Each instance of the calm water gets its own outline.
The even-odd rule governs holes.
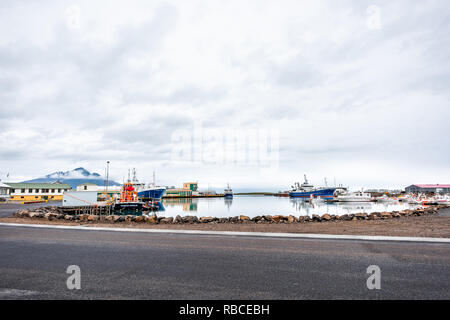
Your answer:
[[[338,215],[363,212],[367,213],[389,211],[398,211],[410,208],[414,208],[415,206],[398,202],[390,203],[323,203],[316,205],[312,205],[299,199],[291,199],[287,197],[261,196],[234,196],[233,199],[215,198],[175,199],[163,199],[164,211],[160,211],[158,215],[170,217],[192,215],[199,216],[226,217],[244,215],[251,217],[265,215],[296,215],[294,216],[306,215],[310,216],[314,214],[321,215],[326,213],[330,214]]]

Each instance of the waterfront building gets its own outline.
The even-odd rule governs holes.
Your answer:
[[[183,183],[183,189],[188,190],[192,190],[190,191],[196,192],[198,189],[198,183],[196,182],[187,182]]]
[[[71,188],[69,184],[57,183],[6,183],[10,188],[10,200],[17,201],[31,201],[54,200],[62,200],[64,192],[70,190]]]
[[[406,193],[450,193],[450,184],[415,184],[405,188]]]
[[[11,187],[5,184],[0,182],[0,201],[8,200],[10,197],[10,193]]]
[[[184,182],[182,188],[167,188],[164,197],[190,197],[194,196],[199,195],[198,188],[198,183],[196,182]]]
[[[188,189],[180,188],[175,188],[173,189],[167,189],[165,194],[164,197],[191,197],[193,194],[192,190]]]
[[[87,182],[82,184],[78,185],[76,191],[79,192],[97,192],[98,198],[105,198],[106,192],[108,196],[108,198],[114,198],[120,195],[121,190],[122,186],[108,186],[106,189],[106,186],[99,186],[95,184]]]
[[[97,194],[98,196],[97,190],[93,191],[72,191],[64,192],[63,197],[63,201],[62,205],[65,206],[91,206],[97,204],[98,198]]]
[[[85,183],[81,184],[76,187],[76,191],[97,191],[98,187],[96,184],[87,182],[88,183]]]

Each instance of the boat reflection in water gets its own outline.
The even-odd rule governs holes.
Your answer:
[[[382,212],[399,211],[405,209],[411,209],[413,205],[406,203],[379,203],[375,202],[367,203],[330,203],[318,201],[307,201],[297,198],[275,197],[271,196],[235,195],[232,199],[218,198],[180,198],[172,199],[164,197],[162,203],[166,209],[162,214],[166,217],[171,217],[193,215],[200,217],[215,217],[224,218],[245,215],[251,218],[264,215],[286,215],[304,216],[321,215],[325,214],[336,215],[360,213]]]
[[[198,199],[194,198],[165,198],[162,200],[162,204],[166,205],[168,207],[173,208],[182,207],[183,212],[197,211],[198,205]]]
[[[358,203],[342,203],[334,202],[314,202],[306,201],[299,199],[291,198],[290,201],[292,206],[295,210],[303,215],[322,214],[339,215],[345,214],[362,213],[380,212],[384,211],[401,210],[396,208],[395,208],[393,204],[387,203],[364,202]]]
[[[230,211],[233,201],[233,197],[224,197],[224,203],[227,208],[228,212]]]

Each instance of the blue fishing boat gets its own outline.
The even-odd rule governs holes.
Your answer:
[[[328,187],[322,188],[315,188],[313,185],[309,184],[305,174],[305,179],[304,183],[300,185],[298,182],[292,187],[293,189],[289,193],[290,197],[310,199],[311,198],[315,198],[319,197],[323,199],[333,199],[335,192],[337,188]]]
[[[233,193],[231,188],[230,187],[228,183],[226,190],[225,188],[224,193],[224,197],[227,198],[231,198],[233,197]]]
[[[149,185],[151,186],[146,187],[142,190],[138,192],[138,197],[139,197],[143,199],[160,200],[165,192],[166,191],[166,187],[157,186]]]
[[[153,171],[153,182],[148,184],[143,183],[139,182],[139,181],[136,176],[136,169],[133,168],[133,176],[132,183],[135,188],[136,188],[138,197],[146,201],[150,200],[154,201],[158,201],[161,200],[161,199],[164,194],[166,190],[166,188],[162,186],[157,186],[155,182],[155,174]]]

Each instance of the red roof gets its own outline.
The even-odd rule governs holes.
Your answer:
[[[450,184],[414,184],[414,186],[416,186],[420,188],[450,188]]]

